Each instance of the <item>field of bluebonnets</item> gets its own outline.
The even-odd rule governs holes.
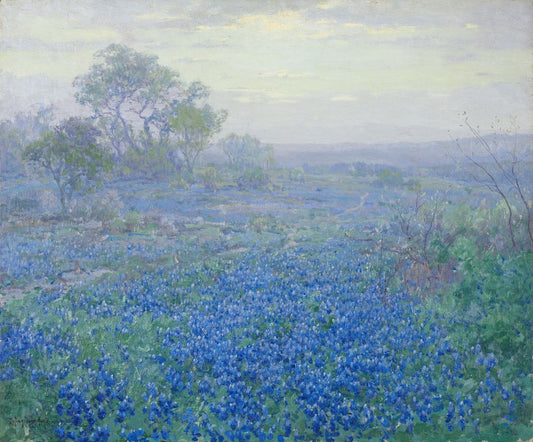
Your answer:
[[[0,248],[0,441],[168,441],[455,440],[517,441],[531,438],[532,254],[519,224],[515,225],[516,248],[510,247],[504,207],[490,193],[461,182],[429,175],[412,179],[381,171],[377,174],[332,173],[324,168],[306,171],[272,170],[269,185],[254,191],[223,182],[216,190],[200,183],[186,189],[173,183],[115,181],[73,208],[71,217],[55,217],[42,200],[33,203],[27,195],[48,195],[42,182],[13,181],[2,185],[4,207]]]

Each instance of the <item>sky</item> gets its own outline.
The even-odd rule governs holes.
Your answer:
[[[470,122],[484,133],[492,132],[491,124],[498,119],[522,133],[533,133],[533,3],[529,0],[285,0],[0,0],[0,119],[10,118],[17,112],[35,109],[38,104],[55,104],[58,116],[64,117],[85,112],[75,103],[72,82],[77,75],[85,74],[94,62],[94,53],[113,43],[125,44],[138,51],[158,55],[160,64],[176,69],[185,81],[201,80],[211,89],[210,103],[215,107],[226,109],[229,114],[221,136],[231,132],[251,134],[268,143],[418,142],[466,135],[462,122],[466,113]]]

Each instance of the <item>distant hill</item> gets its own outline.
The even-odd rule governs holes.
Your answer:
[[[457,143],[453,140],[418,143],[409,143],[369,144],[353,143],[331,144],[273,144],[277,166],[286,167],[332,165],[338,163],[350,163],[359,162],[390,165],[401,168],[428,167],[452,164],[462,156]],[[520,134],[511,136],[503,135],[490,135],[483,137],[495,150],[516,147],[524,149],[533,147],[533,135]],[[472,153],[477,157],[482,157],[486,154],[478,141],[474,138],[463,138],[457,141],[462,150],[468,154]]]

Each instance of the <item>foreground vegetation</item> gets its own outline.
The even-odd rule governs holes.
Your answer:
[[[531,329],[532,257],[523,225],[515,225],[515,237],[524,247],[517,251],[509,241],[505,208],[481,189],[463,193],[464,183],[428,177],[391,185],[378,173],[373,176],[308,172],[302,181],[292,171],[271,172],[270,190],[241,191],[236,184],[220,185],[217,193],[203,185],[184,190],[165,183],[115,182],[67,219],[47,215],[29,205],[4,219],[1,248],[3,304],[0,311],[0,428],[2,440],[355,440],[516,440],[531,438]],[[461,204],[439,197],[445,189],[447,198],[459,198]]]

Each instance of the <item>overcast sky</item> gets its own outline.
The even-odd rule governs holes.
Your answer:
[[[454,136],[462,136],[460,114],[467,111],[470,121],[484,132],[491,132],[490,124],[497,117],[506,122],[515,117],[521,132],[533,133],[532,75],[533,53],[533,3],[529,0],[416,0],[410,1],[364,0],[297,1],[263,0],[174,0],[168,1],[102,0],[1,0],[0,5],[1,30],[0,51],[0,118],[9,118],[14,112],[29,109],[37,103],[56,103],[60,117],[81,112],[74,104],[72,82],[75,76],[87,72],[95,52],[112,43],[123,43],[139,51],[158,55],[160,63],[177,69],[185,81],[201,80],[212,89],[211,103],[230,112],[223,132],[249,133],[271,143],[301,143],[419,141],[448,138],[448,131]]]

